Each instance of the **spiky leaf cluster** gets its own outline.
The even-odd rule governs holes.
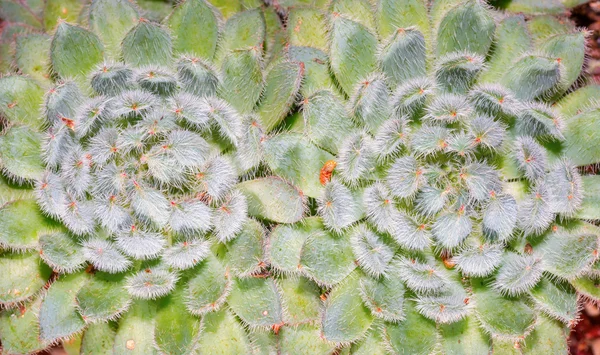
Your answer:
[[[0,79],[0,109],[3,117],[0,156],[4,178],[0,182],[0,274],[9,275],[0,281],[0,340],[6,353],[32,353],[60,341],[82,353],[199,354],[295,354],[566,353],[566,330],[577,322],[581,296],[598,300],[598,227],[588,222],[600,219],[596,194],[600,181],[584,166],[600,162],[600,153],[593,141],[599,130],[597,111],[598,86],[582,86],[585,33],[543,16],[528,18],[497,13],[478,0],[435,1],[429,6],[422,0],[336,0],[325,6],[318,0],[304,7],[287,0],[266,6],[185,0],[160,24],[138,17],[137,8],[123,0],[92,0],[85,27],[60,21],[48,43],[47,76],[8,75]],[[286,20],[283,27],[275,10]]]

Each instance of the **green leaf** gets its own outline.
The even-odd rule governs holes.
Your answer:
[[[132,305],[127,313],[121,318],[114,342],[113,351],[114,354],[149,355],[157,355],[158,352],[154,346],[154,322],[156,315],[156,304],[151,301],[137,300]]]
[[[45,122],[40,117],[40,107],[43,101],[44,91],[33,79],[21,76],[5,76],[0,79],[0,114],[12,123],[20,123],[27,124],[35,128],[41,128]]]
[[[280,223],[293,223],[298,221],[304,216],[304,197],[302,192],[282,179],[274,176],[251,180],[238,184],[237,187],[246,197],[248,202],[248,215]]]
[[[24,253],[14,254],[6,252],[0,255],[0,274],[4,276],[0,280],[0,304],[5,305],[12,305],[18,302],[22,302],[32,297],[41,290],[51,275],[51,271],[45,264],[41,263],[37,255],[32,253]]]
[[[330,44],[330,48],[331,68],[343,90],[349,95],[354,91],[354,86],[360,81],[366,79],[367,75],[373,71],[376,67],[376,60],[375,55],[378,43],[376,36],[365,27],[359,23],[346,18],[338,14],[333,14]]]
[[[228,102],[235,108],[242,113],[249,113],[255,106],[261,94],[263,87],[263,78],[261,68],[261,60],[259,51],[255,49],[250,49],[246,50],[241,50],[231,53],[224,58],[221,69],[221,84],[218,91],[219,95]]]
[[[321,89],[336,90],[329,72],[329,59],[326,53],[318,49],[309,47],[288,47],[288,53],[289,59],[294,62],[300,62],[304,64],[304,74],[300,91],[301,97],[309,97],[315,92]]]
[[[379,326],[373,326],[368,332],[366,337],[353,344],[350,349],[350,353],[354,355],[385,355],[390,353],[387,351],[385,342],[383,338],[383,334]]]
[[[600,136],[600,109],[596,109],[585,111],[570,118],[565,120],[566,127],[563,132],[565,139],[564,144],[565,148],[564,153],[575,165],[582,166],[588,165],[600,162],[600,145],[594,143]]]
[[[176,291],[173,295],[161,301],[155,320],[155,327],[154,336],[157,347],[161,353],[168,354],[179,354],[183,355],[193,353],[196,348],[201,328],[200,318],[196,317],[185,311],[185,306],[180,292]]]
[[[319,90],[309,97],[305,99],[302,110],[305,124],[305,133],[315,144],[332,153],[336,154],[345,137],[352,132],[354,125],[352,121],[348,116],[341,100],[332,92],[328,90]]]
[[[400,323],[392,323],[386,322],[384,326],[384,338],[386,343],[395,353],[400,354],[427,355],[432,353],[437,343],[438,336],[435,323],[420,315],[415,308],[414,301],[406,301],[406,319]]]
[[[540,50],[548,56],[554,58],[560,59],[561,67],[561,81],[562,91],[567,91],[580,76],[584,62],[586,45],[585,44],[585,32],[574,32],[576,33],[554,35],[545,40],[540,46]]]
[[[576,215],[577,218],[587,220],[596,220],[600,219],[600,175],[588,175],[582,176],[583,188],[583,199],[582,204]]]
[[[16,37],[15,58],[15,63],[21,72],[33,78],[44,85],[49,85],[50,83],[47,71],[47,55],[40,55],[40,53],[49,53],[50,49],[50,37],[45,34],[32,33],[27,35]]]
[[[10,354],[28,354],[35,353],[48,347],[50,343],[42,340],[39,336],[40,332],[39,328],[38,317],[41,301],[38,299],[32,302],[24,304],[19,307],[11,309],[6,309],[0,312],[0,339],[2,339],[3,353]]]
[[[138,24],[129,31],[123,40],[122,45],[122,52],[124,63],[137,67],[147,65],[169,66],[172,62],[172,43],[169,34],[160,26],[145,20],[141,20]]]
[[[216,58],[221,59],[229,55],[231,51],[254,49],[260,51],[266,35],[265,22],[263,14],[259,9],[254,9],[238,13],[228,19],[223,29],[219,44],[219,53]]]
[[[482,332],[474,318],[469,317],[458,322],[440,325],[442,353],[447,354],[488,354],[490,351],[490,341],[487,335]]]
[[[485,56],[489,50],[491,45],[495,28],[495,23],[491,15],[482,2],[474,0],[467,0],[454,7],[446,13],[441,22],[437,34],[437,55],[439,56],[455,52],[465,51]]]
[[[284,327],[280,330],[279,351],[280,354],[301,354],[312,355],[329,354],[334,353],[335,346],[321,337],[320,329],[314,325],[308,324],[303,324],[296,327]]]
[[[522,350],[523,355],[543,355],[547,354],[566,355],[570,353],[567,341],[568,337],[568,330],[557,321],[540,315],[535,328],[531,334],[527,337],[523,343]]]
[[[69,78],[74,77],[83,81],[87,80],[87,76],[95,66],[103,60],[104,50],[103,44],[96,35],[81,27],[62,22],[58,26],[51,43],[50,52],[50,58],[53,71],[63,78]]]
[[[327,34],[327,26],[323,13],[313,8],[302,8],[292,8],[288,15],[288,23],[287,27],[288,31],[289,43],[293,46],[311,47],[322,51],[326,51],[328,47]]]
[[[32,199],[35,197],[34,190],[31,189],[31,187],[26,185],[20,186],[12,182],[9,182],[7,178],[1,175],[0,176],[0,206],[16,200],[25,199]]]
[[[92,31],[98,35],[104,44],[107,56],[115,60],[119,59],[121,48],[121,43],[126,34],[136,25],[139,15],[137,8],[129,0],[93,0],[90,5],[89,12],[89,26]]]
[[[299,266],[300,271],[321,285],[332,286],[344,280],[356,267],[354,260],[354,255],[350,243],[350,238],[348,234],[337,235],[325,230],[321,229],[313,232],[303,245],[302,249],[301,260]]]
[[[426,76],[426,40],[422,32],[412,29],[397,29],[385,43],[381,52],[380,57],[382,70],[386,75],[390,87],[393,88],[406,81],[413,78]]]
[[[545,276],[530,292],[533,299],[539,308],[546,314],[553,318],[557,318],[568,325],[574,324],[578,316],[578,297],[576,292],[569,284],[558,281],[554,282]]]
[[[113,355],[113,344],[115,336],[115,332],[112,328],[110,323],[101,322],[101,323],[90,324],[85,331],[83,336],[80,355]]]
[[[319,297],[321,293],[319,288],[315,282],[303,277],[293,277],[279,278],[278,285],[281,295],[282,302],[286,310],[285,319],[285,323],[293,325],[317,321],[320,315],[319,311],[322,303]]]
[[[269,245],[267,249],[269,256],[270,265],[285,273],[293,273],[298,272],[301,259],[303,246],[308,237],[315,231],[323,230],[323,225],[320,217],[308,217],[302,221],[291,225],[280,224],[273,228],[269,236]]]
[[[267,329],[283,322],[283,310],[279,293],[275,283],[272,278],[256,277],[251,277],[247,278],[239,278],[234,280],[232,290],[228,300],[229,306],[243,322],[251,327],[262,327]]]
[[[174,39],[173,44],[173,49],[175,54],[179,54],[192,55],[211,60],[215,53],[217,46],[217,41],[219,34],[219,20],[217,11],[204,0],[187,0],[178,4],[166,21]]]
[[[230,241],[226,243],[223,247],[226,251],[224,258],[226,265],[234,276],[238,276],[242,277],[247,276],[261,269],[265,264],[263,248],[264,239],[266,234],[262,225],[258,222],[252,219],[248,219],[238,234]]]
[[[325,303],[322,319],[322,328],[323,334],[326,340],[339,344],[346,344],[355,341],[363,336],[367,331],[373,322],[373,318],[370,311],[364,306],[359,290],[360,272],[356,271],[348,276],[345,280],[334,288],[330,293]]]
[[[376,10],[376,20],[379,33],[381,38],[389,38],[393,33],[399,29],[404,29],[415,26],[420,32],[424,34],[425,38],[429,38],[430,29],[431,27],[428,15],[427,2],[423,0],[378,0]]]
[[[194,277],[190,279],[186,287],[184,296],[187,310],[193,314],[200,315],[217,310],[223,305],[231,289],[231,282],[229,273],[221,263],[211,254],[202,263],[193,269],[194,273]]]
[[[374,279],[369,277],[364,277],[360,283],[360,290],[361,296],[366,305],[374,316],[381,318],[387,321],[394,321],[398,322],[403,321],[405,317],[404,306],[405,287],[401,280],[393,272],[388,275],[382,277],[378,279]]]
[[[506,72],[506,68],[510,66],[524,53],[532,47],[532,41],[527,29],[524,17],[521,15],[509,16],[500,21],[496,28],[494,39],[495,46],[487,63],[487,68],[479,77],[480,82],[490,83],[499,80]]]
[[[41,178],[44,172],[44,164],[41,155],[41,149],[42,139],[41,135],[27,126],[13,126],[6,131],[0,138],[0,165],[9,178],[19,181],[35,180]]]
[[[587,85],[569,93],[557,102],[557,110],[567,121],[572,117],[588,109],[600,100],[600,85]]]
[[[51,230],[53,226],[50,220],[45,217],[40,210],[34,200],[18,200],[7,204],[0,208],[0,219],[3,223],[0,223],[0,246],[11,249],[20,250],[33,249],[38,246],[38,240],[40,235]]]
[[[560,19],[555,16],[544,14],[546,15],[535,16],[528,21],[527,22],[528,29],[535,43],[537,44],[554,35],[567,33],[571,31],[573,26],[567,21]]]
[[[84,6],[83,2],[79,0],[46,0],[43,12],[44,26],[46,32],[51,32],[57,24],[61,25],[65,21],[75,23],[78,19],[81,12]]]
[[[260,121],[266,131],[268,132],[275,128],[285,118],[294,102],[304,75],[304,65],[285,61],[280,61],[271,68],[266,77],[265,87],[258,110]]]
[[[242,327],[231,312],[227,310],[210,313],[203,317],[203,329],[200,338],[198,347],[204,353],[214,355],[250,354],[251,343]]]
[[[77,294],[77,300],[79,311],[85,321],[89,323],[92,323],[116,319],[120,314],[126,311],[130,304],[131,298],[125,287],[125,274],[113,274],[97,271],[82,288]]]
[[[527,55],[518,60],[506,73],[502,79],[501,83],[503,84],[515,94],[518,99],[526,100],[543,99],[553,94],[561,80],[560,65],[557,60],[547,57],[531,55]]]
[[[472,283],[474,292],[475,308],[476,315],[484,329],[494,337],[503,338],[509,338],[516,341],[521,337],[529,333],[535,322],[535,312],[520,298],[512,298],[504,297],[497,291],[488,287],[486,282],[481,279],[472,279]]]
[[[77,306],[76,297],[77,293],[85,283],[88,274],[82,272],[68,275],[63,275],[51,285],[43,299],[39,314],[40,332],[41,339],[49,342],[68,337],[75,333],[80,331],[85,327],[85,323],[83,319],[77,311]]]
[[[71,273],[83,267],[86,260],[81,247],[77,240],[67,233],[60,232],[42,235],[39,239],[40,256],[44,262],[57,272],[64,273]]]
[[[580,293],[585,296],[597,302],[600,301],[600,281],[597,277],[589,276],[583,276],[576,279],[570,281],[571,285]]]
[[[320,182],[320,172],[325,162],[334,159],[334,156],[312,144],[302,134],[290,133],[284,133],[275,136],[265,141],[263,145],[265,150],[265,160],[271,170],[276,174],[286,179],[291,182],[296,186],[306,195],[310,197],[317,198],[322,194],[323,187]]]
[[[207,64],[193,58],[182,58],[177,64],[178,79],[180,80],[181,89],[193,94],[203,97],[214,96],[218,85],[218,79],[213,69]]]
[[[545,241],[535,250],[540,252],[543,259],[543,264],[544,270],[564,279],[572,279],[581,275],[582,271],[591,266],[597,258],[598,250],[598,237],[600,234],[600,229],[594,225],[585,223],[572,229],[564,230],[561,226],[557,232],[550,233],[545,236]]]

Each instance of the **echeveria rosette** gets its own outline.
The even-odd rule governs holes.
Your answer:
[[[287,120],[291,129],[334,158],[319,171],[331,178],[317,195],[317,212],[326,228],[339,243],[348,243],[358,269],[346,268],[346,278],[328,279],[300,262],[299,272],[332,289],[327,300],[321,323],[324,338],[342,347],[352,342],[350,353],[375,346],[381,353],[527,353],[531,350],[565,354],[567,329],[577,323],[581,296],[597,298],[590,286],[597,277],[598,228],[589,221],[597,219],[594,194],[598,176],[586,174],[585,166],[599,162],[597,148],[588,140],[598,134],[598,120],[594,117],[597,86],[582,86],[581,72],[585,54],[585,34],[549,17],[526,18],[495,13],[480,1],[435,1],[430,8],[420,1],[378,1],[374,10],[367,1],[334,1],[326,11],[301,6],[284,8],[288,21],[288,58],[306,63],[300,112]],[[272,256],[271,265],[285,273],[294,271],[279,254]],[[281,169],[276,172],[302,187],[306,179]],[[293,140],[296,133],[286,132],[275,138]],[[302,260],[305,251],[299,248],[295,260]],[[296,165],[311,167],[308,157]],[[307,242],[315,243],[314,236],[308,233]],[[371,311],[364,313],[360,303]]]
[[[600,162],[600,153],[592,140],[600,129],[595,103],[600,94],[597,86],[581,86],[585,33],[542,18],[502,15],[476,0],[435,1],[430,8],[421,0],[380,0],[375,5],[363,0],[335,0],[325,11],[281,1],[275,7],[286,14],[287,26],[283,29],[273,7],[235,8],[211,1],[189,0],[180,3],[162,25],[134,16],[136,9],[124,0],[93,0],[86,28],[60,21],[49,45],[51,75],[34,77],[11,75],[0,78],[0,105],[4,126],[0,147],[4,180],[0,180],[0,273],[10,276],[0,281],[0,338],[7,353],[31,353],[59,341],[78,353],[252,354],[411,353],[566,353],[566,331],[577,322],[580,296],[596,299],[598,228],[589,222],[600,218],[595,194],[600,181],[581,167]]]
[[[238,337],[235,353],[247,353],[255,347],[243,324],[266,328],[283,322],[276,279],[258,277],[268,265],[264,257],[265,227],[247,214],[274,222],[293,223],[304,217],[305,199],[297,188],[261,168],[261,145],[270,119],[281,120],[287,113],[298,90],[303,73],[302,65],[274,57],[282,29],[274,10],[262,7],[228,14],[228,19],[208,2],[195,0],[180,3],[162,25],[140,17],[134,5],[122,0],[96,0],[90,6],[87,28],[60,20],[49,44],[50,75],[39,78],[9,74],[1,79],[3,130],[0,140],[3,177],[0,237],[2,275],[0,330],[3,351],[10,353],[33,353],[60,341],[80,338],[82,353],[101,353],[108,345],[113,352],[164,353],[190,354],[199,347],[220,349],[230,337]],[[265,298],[270,316],[252,314],[255,306],[247,298]],[[234,316],[248,315],[244,323]],[[294,279],[285,284],[293,289]]]

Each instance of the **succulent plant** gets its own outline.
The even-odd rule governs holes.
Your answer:
[[[355,0],[334,0],[330,5],[281,2],[269,7],[223,1],[185,0],[160,24],[141,18],[133,4],[123,0],[92,0],[84,27],[59,20],[48,47],[48,60],[40,57],[35,45],[16,53],[51,70],[36,76],[23,70],[0,78],[0,111],[2,116],[0,202],[0,337],[3,354],[32,354],[60,341],[69,352],[85,354],[531,354],[567,353],[566,334],[577,321],[582,299],[598,300],[598,230],[600,180],[592,167],[600,161],[598,104],[600,86],[584,85],[585,33],[543,16],[530,19],[497,13],[478,0],[439,0],[430,7],[418,0]],[[274,8],[287,20],[283,28]]]

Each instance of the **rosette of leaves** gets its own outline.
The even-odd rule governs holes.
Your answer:
[[[294,223],[304,216],[305,198],[295,186],[261,168],[260,147],[264,134],[259,111],[285,117],[298,90],[303,73],[302,65],[282,59],[272,61],[281,25],[273,10],[259,7],[224,16],[215,6],[201,0],[190,0],[179,4],[161,25],[139,17],[136,7],[124,0],[98,0],[91,3],[86,28],[60,20],[51,40],[48,55],[50,88],[33,76],[9,75],[0,78],[2,195],[0,231],[0,338],[3,354],[27,354],[39,351],[59,342],[76,353],[171,353],[218,352],[230,348],[233,353],[248,353],[255,345],[244,324],[263,329],[283,322],[283,307],[278,294],[280,287],[287,287],[293,300],[295,279],[284,284],[268,276],[264,249],[266,225],[253,217],[273,223]],[[307,282],[306,292],[315,292],[316,286]],[[28,55],[40,56],[33,47]]]
[[[290,180],[316,201],[314,211],[327,231],[306,233],[306,243],[296,249],[294,263],[284,264],[282,235],[277,228],[270,238],[271,266],[281,272],[308,276],[328,291],[320,321],[322,337],[351,353],[381,353],[404,354],[567,353],[566,336],[578,319],[581,298],[596,298],[598,238],[596,197],[598,179],[590,167],[600,160],[594,139],[600,127],[595,113],[599,91],[596,85],[586,86],[583,71],[586,33],[547,16],[528,18],[495,12],[482,1],[434,1],[429,7],[422,1],[346,1],[334,1],[329,6],[303,7],[296,2],[279,8],[286,13],[288,40],[285,57],[304,63],[306,69],[298,111],[284,120],[285,126],[265,142],[265,158],[270,168]],[[306,247],[325,242],[327,232],[337,239],[328,243],[338,259],[347,254],[356,264],[336,262],[336,269],[345,275],[334,279],[324,276],[326,255],[321,254],[319,265],[305,265]],[[281,154],[282,142],[296,140],[316,151],[308,158]],[[323,185],[310,185],[318,174]],[[282,163],[294,160],[295,170]],[[341,245],[350,246],[342,253]]]

